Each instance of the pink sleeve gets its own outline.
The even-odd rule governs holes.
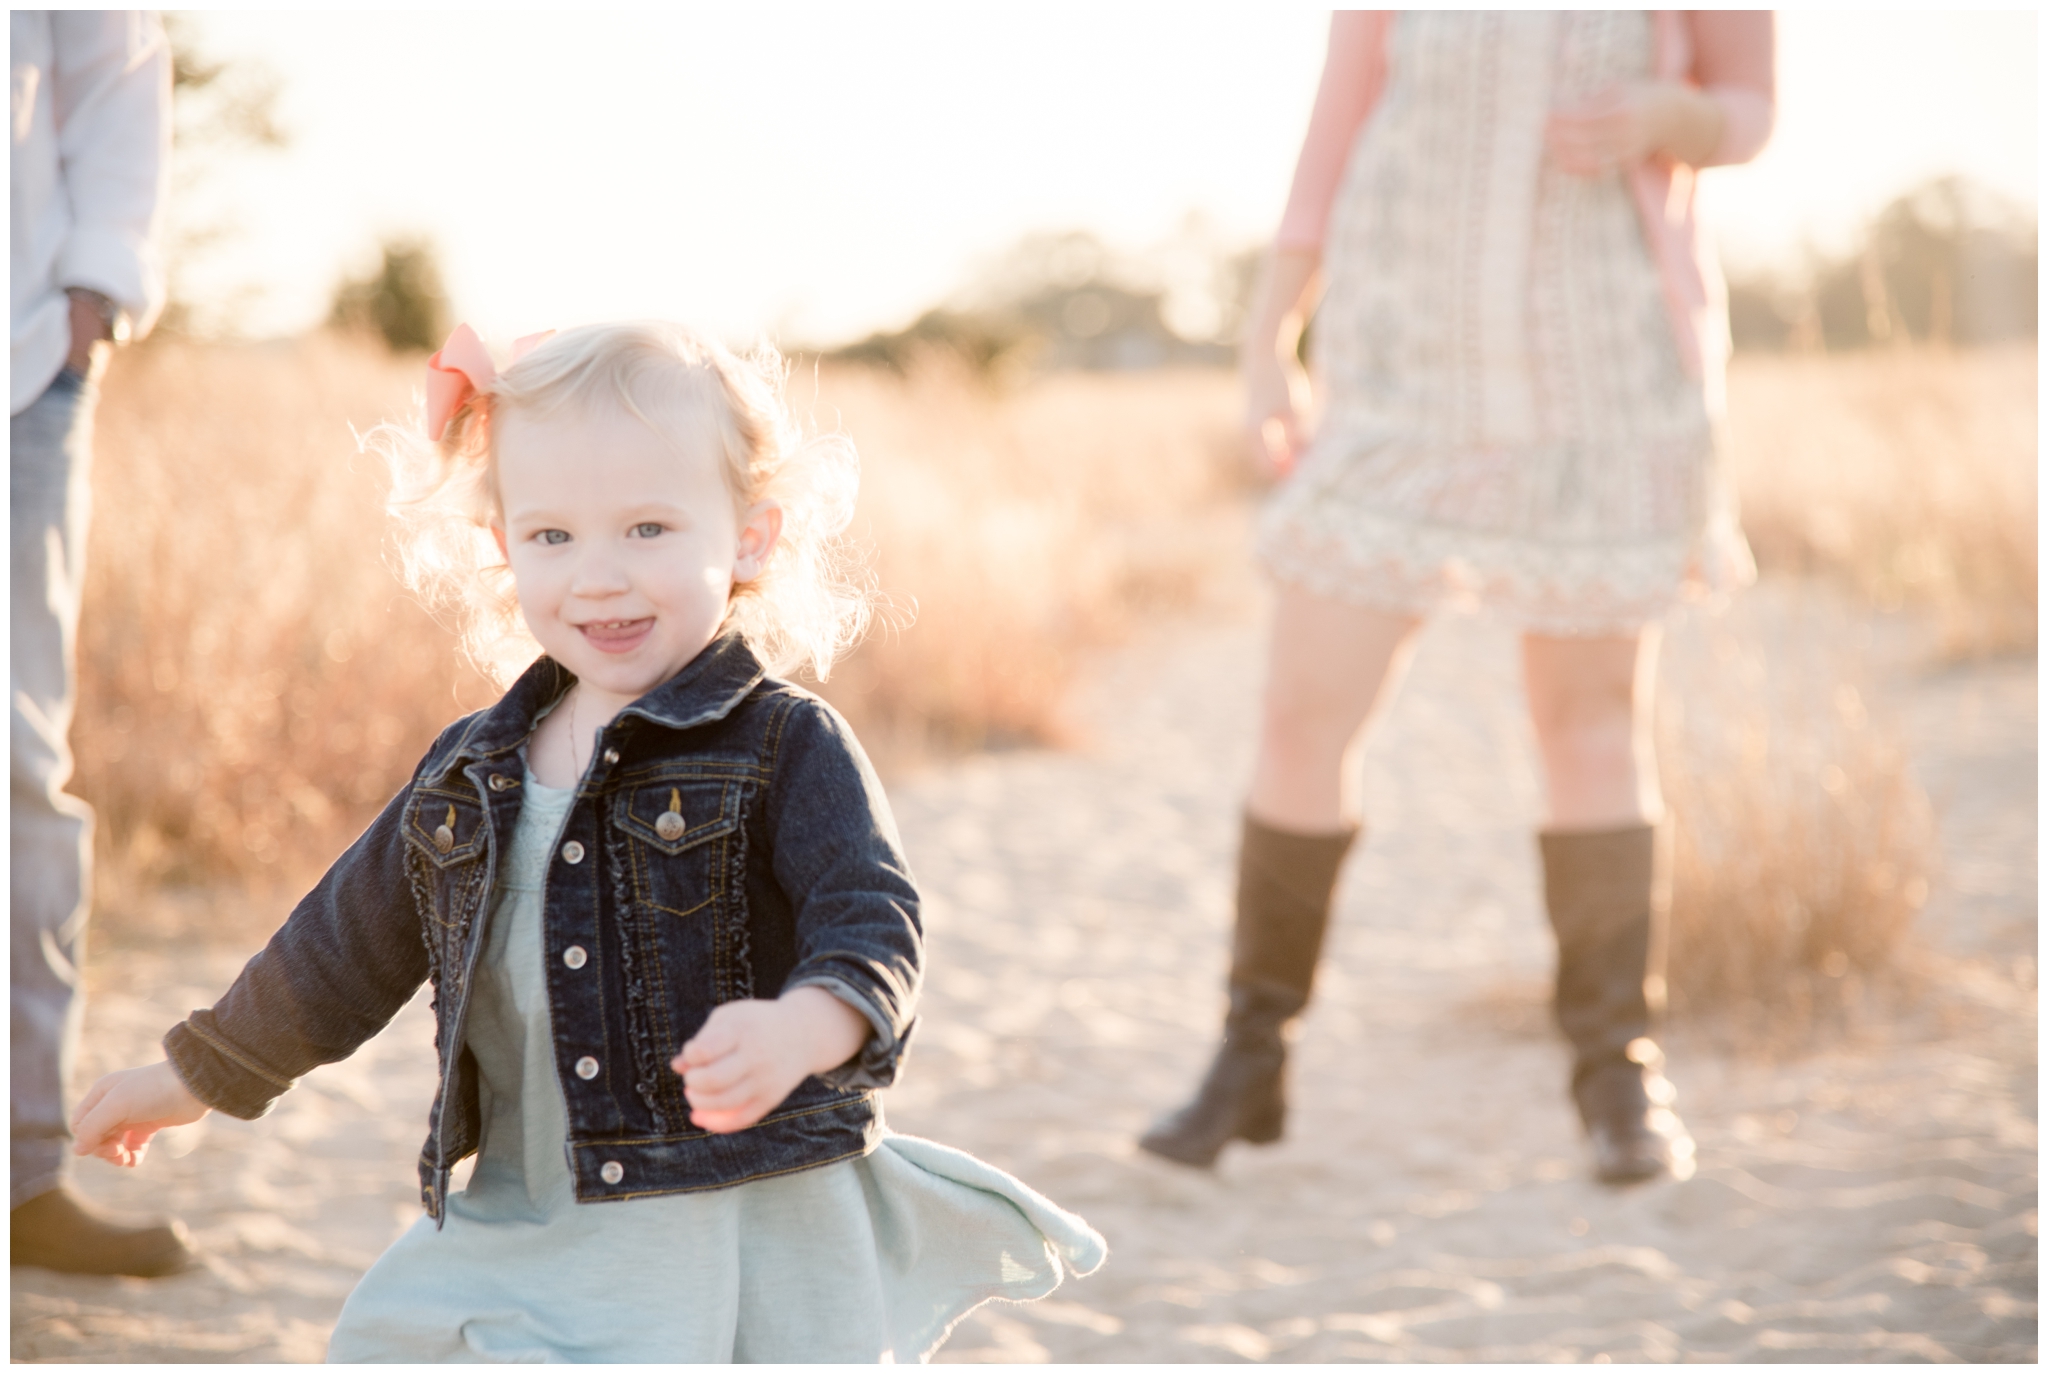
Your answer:
[[[1701,89],[1718,101],[1727,119],[1720,142],[1704,165],[1725,165],[1749,161],[1762,150],[1772,131],[1775,112],[1775,62],[1774,19],[1771,11],[1697,11],[1689,14],[1694,56],[1692,75]]]
[[[1328,217],[1358,132],[1378,100],[1386,82],[1386,33],[1392,12],[1338,11],[1332,16],[1326,61],[1289,197],[1274,243],[1282,249],[1319,250],[1323,244]]]

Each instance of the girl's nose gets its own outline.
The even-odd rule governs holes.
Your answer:
[[[621,560],[611,551],[599,547],[590,549],[577,561],[570,583],[571,595],[590,597],[620,594],[629,589],[630,584]]]

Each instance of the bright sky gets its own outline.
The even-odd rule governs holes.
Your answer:
[[[1326,12],[1289,8],[1214,10],[722,8],[675,12],[208,12],[186,15],[208,57],[258,59],[280,75],[288,151],[246,158],[214,184],[241,231],[214,280],[260,287],[246,323],[256,333],[297,331],[322,317],[339,273],[368,264],[379,234],[426,231],[438,242],[458,314],[496,339],[567,322],[624,315],[678,316],[735,337],[766,329],[789,341],[829,341],[901,324],[960,285],[977,264],[1033,229],[1087,228],[1128,249],[1160,241],[1193,210],[1230,241],[1261,239],[1277,220],[1320,68]],[[1708,206],[1733,261],[1789,260],[1803,240],[1837,244],[1895,193],[1933,174],[1965,171],[2032,205],[2037,182],[2037,20],[2033,14],[1809,11],[1781,20],[1779,133],[1758,162],[1707,177]]]

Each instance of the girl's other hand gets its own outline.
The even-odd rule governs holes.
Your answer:
[[[755,1124],[781,1103],[808,1076],[840,1066],[857,1053],[871,1031],[866,1020],[840,999],[816,986],[792,989],[776,1000],[742,1000],[719,1005],[670,1063],[682,1078],[693,1124],[715,1133],[736,1132]]]
[[[1634,81],[1613,86],[1581,104],[1552,111],[1544,133],[1551,154],[1566,173],[1590,177],[1625,169],[1655,154],[1664,153],[1695,166],[1708,159],[1719,141],[1724,116],[1718,102],[1684,84],[1660,81]]]
[[[118,1071],[101,1077],[87,1092],[72,1116],[75,1155],[94,1155],[126,1168],[140,1164],[149,1142],[159,1129],[196,1122],[211,1110],[187,1089],[167,1061],[144,1067]]]
[[[1243,429],[1248,450],[1262,471],[1277,477],[1290,473],[1306,442],[1302,418],[1308,407],[1309,387],[1307,376],[1297,361],[1275,355],[1268,358],[1262,349],[1250,351],[1241,371],[1247,397]]]

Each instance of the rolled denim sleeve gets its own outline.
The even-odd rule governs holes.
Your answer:
[[[873,1032],[856,1057],[819,1078],[838,1088],[881,1088],[893,1082],[912,1030],[923,973],[923,938],[918,897],[887,800],[871,765],[845,722],[826,704],[808,695],[794,698],[775,730],[774,760],[765,813],[773,851],[773,874],[794,908],[799,958],[783,987],[820,986],[865,1016]]]
[[[403,856],[402,819],[411,788],[402,790],[304,899],[213,1008],[195,1011],[166,1034],[163,1044],[171,1064],[192,1093],[213,1108],[242,1119],[259,1118],[304,1072],[344,1058],[386,1026],[428,976],[428,957]]]
[[[872,1033],[855,1056],[836,1068],[816,1076],[827,1085],[840,1090],[879,1089],[890,1085],[915,1024],[914,1016],[898,1036],[892,1018],[865,994],[836,977],[818,974],[795,979],[788,986],[815,986],[827,991],[861,1015],[870,1025]]]

